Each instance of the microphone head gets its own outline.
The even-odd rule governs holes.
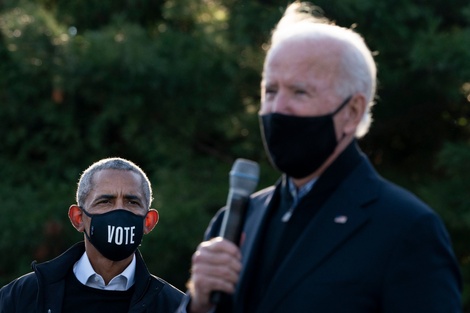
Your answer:
[[[252,194],[255,190],[257,186],[259,179],[259,167],[258,163],[250,160],[239,158],[234,163],[230,172],[230,189],[232,190],[241,196],[246,197]]]

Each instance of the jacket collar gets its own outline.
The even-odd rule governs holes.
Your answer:
[[[83,241],[75,244],[59,256],[49,261],[41,263],[37,263],[34,261],[31,266],[34,271],[41,276],[45,283],[52,283],[64,279],[67,274],[72,268],[75,263],[79,260],[85,251],[85,246]],[[144,262],[141,254],[139,250],[135,251],[136,261],[136,280],[151,276]]]
[[[46,303],[54,302],[53,299],[48,299],[50,294],[51,295],[57,296],[57,289],[62,291],[61,299],[63,296],[64,284],[66,275],[71,271],[74,264],[78,261],[85,251],[85,247],[84,242],[78,242],[59,256],[49,261],[38,264],[35,262],[32,263],[32,267],[36,274],[39,286],[39,299],[44,298],[46,299]],[[157,294],[163,289],[164,283],[157,279],[152,279],[153,275],[150,274],[139,250],[135,251],[136,261],[135,284],[136,288],[133,297],[131,301],[131,305],[143,299],[149,289],[151,283],[156,284],[151,289],[152,293]],[[56,292],[49,292],[49,288],[53,288]]]

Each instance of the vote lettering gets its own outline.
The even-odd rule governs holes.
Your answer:
[[[117,245],[121,245],[134,244],[135,228],[135,226],[129,227],[125,227],[108,225],[108,242],[110,243],[114,243]]]

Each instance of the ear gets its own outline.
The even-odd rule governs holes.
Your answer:
[[[84,225],[82,216],[83,212],[82,211],[78,205],[75,204],[70,206],[68,213],[69,218],[72,224],[77,231],[82,232],[84,231]]]
[[[346,107],[347,113],[346,117],[347,121],[344,127],[344,132],[349,135],[350,134],[355,133],[356,130],[364,115],[365,111],[367,107],[366,99],[364,95],[358,93],[358,94],[354,95],[350,101],[350,104]]]
[[[144,220],[144,234],[146,234],[150,233],[158,222],[159,220],[159,216],[158,211],[154,209],[150,209],[147,213],[147,214]]]

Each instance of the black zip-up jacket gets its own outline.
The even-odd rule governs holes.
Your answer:
[[[40,264],[32,263],[33,272],[18,278],[0,289],[0,313],[62,313],[62,305],[65,287],[65,278],[75,263],[85,252],[84,243],[80,241],[55,259]],[[158,277],[150,274],[139,251],[136,251],[135,291],[132,297],[129,313],[160,312],[175,312],[183,296],[181,291]]]

